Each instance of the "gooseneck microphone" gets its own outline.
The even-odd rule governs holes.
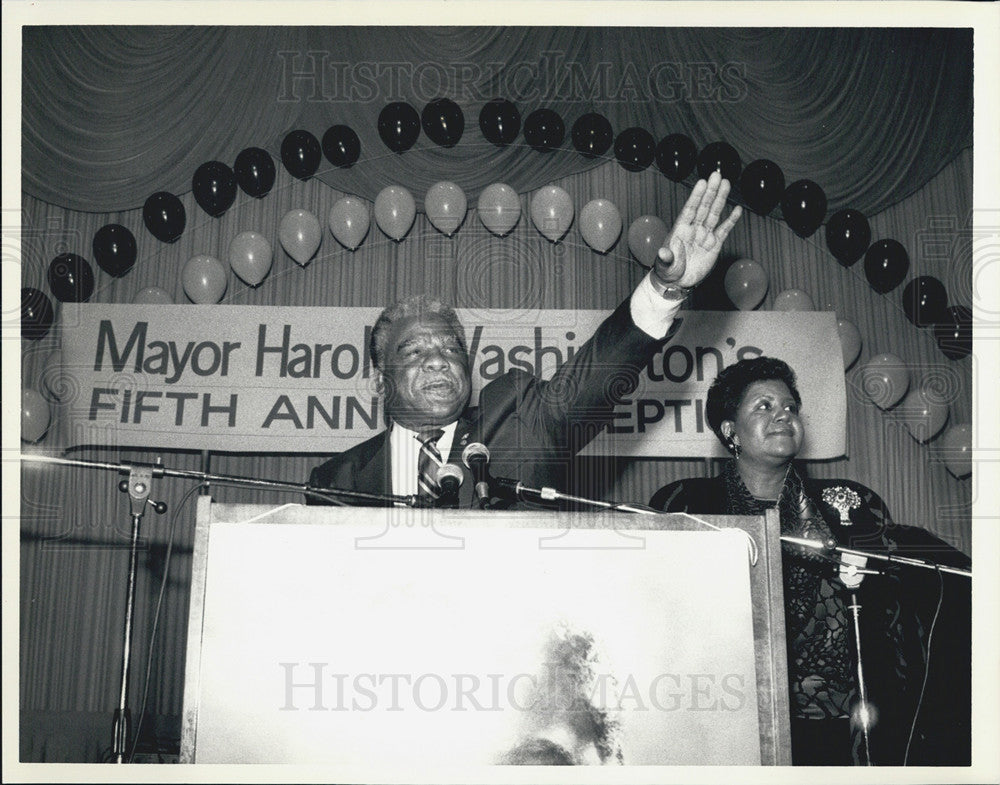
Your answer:
[[[487,509],[490,505],[492,479],[489,472],[490,451],[483,443],[475,442],[467,445],[463,451],[462,456],[463,463],[472,473],[475,484],[475,495],[480,509]]]
[[[464,480],[464,475],[460,467],[450,463],[446,463],[437,467],[435,475],[435,479],[441,491],[441,496],[457,496],[459,490]]]

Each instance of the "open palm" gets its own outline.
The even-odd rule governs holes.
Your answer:
[[[708,180],[699,180],[676,221],[665,244],[661,249],[653,269],[663,283],[673,283],[688,289],[701,282],[709,273],[717,260],[722,244],[738,220],[742,212],[741,206],[735,207],[727,218],[720,224],[720,220],[731,185],[717,171],[712,173]]]

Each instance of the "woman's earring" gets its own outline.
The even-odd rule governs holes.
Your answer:
[[[730,448],[735,460],[739,460],[741,451],[739,443],[732,437],[730,437],[729,444]]]

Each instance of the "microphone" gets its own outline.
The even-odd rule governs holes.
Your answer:
[[[446,463],[436,467],[435,479],[441,491],[441,496],[457,496],[458,491],[464,480],[464,476],[460,467],[450,463]]]
[[[462,454],[462,460],[464,464],[472,473],[475,483],[475,494],[480,509],[487,509],[490,503],[492,479],[490,475],[488,465],[490,458],[490,452],[484,444],[477,442],[467,444]]]

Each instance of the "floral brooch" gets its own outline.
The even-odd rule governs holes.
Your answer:
[[[840,523],[846,526],[853,525],[849,517],[849,511],[860,507],[860,497],[854,490],[841,486],[825,488],[822,494],[822,501],[838,510],[840,517]]]

